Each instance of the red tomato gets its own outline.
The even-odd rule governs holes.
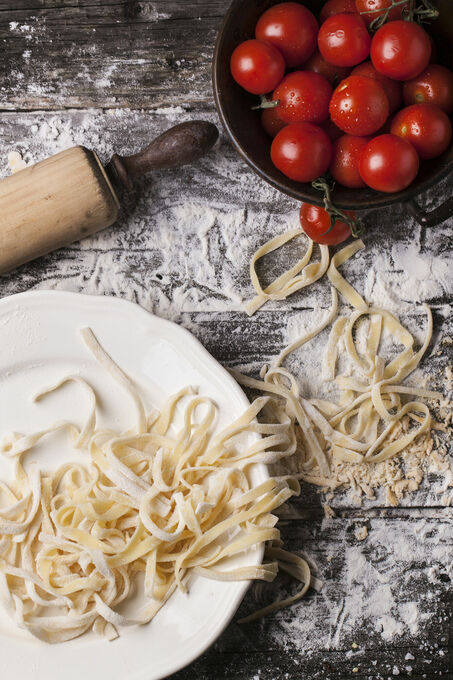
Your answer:
[[[283,77],[285,70],[285,62],[280,52],[272,45],[261,42],[257,40],[249,40],[240,44],[234,51],[232,55],[230,65],[232,75],[235,81],[247,91],[257,95],[264,94],[271,91],[279,84]]]
[[[419,160],[417,153],[412,145],[404,139],[392,134],[384,134],[371,140],[362,152],[359,163],[360,175],[367,185],[378,191],[389,193],[401,191],[411,184],[418,172]]]
[[[443,110],[431,104],[415,104],[399,111],[394,117],[391,128],[391,133],[409,141],[414,147],[421,159],[429,159],[441,155],[449,146],[452,135],[452,129],[451,122]]]
[[[318,46],[323,58],[335,65],[344,67],[353,66],[359,63],[368,57],[370,48],[371,39],[364,22],[361,17],[355,14],[337,14],[328,18],[321,26],[318,36]]]
[[[361,15],[367,25],[384,14],[385,10],[392,6],[392,0],[355,0],[356,11]],[[405,3],[391,8],[387,19],[388,22],[402,19],[403,15],[403,10],[409,10],[409,0]]]
[[[310,122],[319,123],[325,120],[329,114],[329,104],[332,93],[332,87],[324,77],[317,73],[310,71],[295,71],[286,75],[271,97],[274,101],[279,99],[278,116],[285,122]]]
[[[319,18],[322,24],[327,18],[336,14],[343,13],[349,13],[356,14],[357,12],[355,4],[355,0],[328,0],[323,6],[321,10]]]
[[[385,122],[389,114],[389,103],[383,87],[377,81],[367,77],[351,75],[346,79],[335,89],[330,102],[329,109],[332,120],[343,131],[352,135],[363,136],[372,134],[380,129]]]
[[[316,48],[318,28],[318,24],[314,15],[304,6],[295,2],[286,2],[275,5],[263,13],[256,24],[255,34],[257,39],[272,44],[281,52],[288,67],[293,67],[301,65],[312,55]]]
[[[436,64],[431,64],[421,74],[412,80],[404,83],[403,90],[404,101],[406,105],[425,103],[433,104],[442,109],[445,113],[449,114],[453,112],[453,72],[443,66]]]
[[[272,143],[271,150],[271,158],[275,166],[285,175],[298,182],[310,182],[322,175],[329,166],[331,158],[331,143],[326,133],[320,128],[310,123],[301,122],[288,125],[277,134]]]
[[[333,85],[338,83],[349,75],[350,71],[350,67],[342,67],[336,66],[326,61],[322,56],[319,51],[316,51],[314,55],[304,64],[304,70],[312,71],[323,76]]]
[[[331,228],[331,217],[324,208],[309,204],[303,203],[300,210],[300,223],[302,228],[309,238],[319,244],[332,245],[338,244],[346,240],[351,234],[350,227],[344,222],[337,219]],[[344,211],[348,216],[354,218],[356,213],[350,211]]]
[[[389,103],[389,111],[392,113],[402,106],[402,84],[399,82],[386,77],[381,74],[376,70],[371,62],[367,61],[357,66],[352,70],[351,75],[359,75],[375,79],[381,84],[387,96]]]
[[[395,21],[384,25],[375,33],[372,40],[370,53],[372,62],[377,71],[390,78],[397,80],[408,80],[416,77],[425,69],[429,62],[431,51],[430,41],[428,35],[418,24],[408,21]]]
[[[344,135],[333,143],[332,152],[332,159],[330,167],[330,171],[335,180],[342,185],[349,188],[362,188],[366,186],[359,173],[359,164],[361,153],[371,139],[370,137],[361,137],[349,135]]]
[[[261,123],[266,132],[269,136],[273,137],[287,124],[278,117],[277,107],[272,108],[267,108],[262,111],[261,116]]]

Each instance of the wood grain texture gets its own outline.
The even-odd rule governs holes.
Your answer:
[[[407,497],[400,508],[387,508],[380,498],[361,507],[340,493],[330,502],[337,516],[326,521],[317,489],[305,485],[301,496],[281,512],[281,527],[286,548],[307,553],[316,563],[325,587],[294,607],[244,627],[232,622],[216,644],[190,667],[174,676],[174,680],[347,680],[354,678],[385,680],[396,677],[452,680],[452,511],[441,504],[436,475],[431,474],[417,493]],[[125,200],[122,217],[112,229],[44,257],[0,278],[0,296],[37,288],[51,288],[124,297],[191,330],[223,365],[255,372],[278,353],[297,327],[308,327],[329,308],[329,290],[324,280],[280,303],[268,304],[250,320],[241,309],[241,301],[253,295],[247,268],[250,255],[263,241],[295,224],[298,205],[266,185],[244,166],[223,135],[213,152],[193,166],[157,173],[141,181],[135,193]],[[77,143],[97,150],[104,162],[115,152],[131,154],[175,122],[201,117],[218,123],[211,99],[210,61],[216,30],[227,5],[227,0],[143,1],[103,0],[0,0],[0,41],[8,58],[0,60],[0,163],[6,175],[6,155],[12,149],[20,151],[27,162],[36,161]],[[423,232],[398,208],[366,216],[366,249],[344,267],[348,280],[368,296],[386,300],[420,338],[426,321],[396,258],[398,249],[415,244],[421,256],[445,263],[451,255],[452,219],[432,232]],[[423,367],[433,387],[445,387],[445,368],[451,360],[451,346],[442,341],[453,334],[451,291],[440,286],[430,286],[422,298],[434,308],[435,334]],[[401,632],[387,640],[379,628],[379,603],[370,611],[371,594],[389,594],[401,605],[415,603],[421,618],[417,630],[399,605],[393,613]],[[303,246],[302,239],[258,267],[261,276],[268,281],[290,263]],[[276,588],[257,584],[250,589],[239,612],[244,616],[273,598]],[[317,354],[317,342],[296,354],[290,365],[302,378]],[[450,179],[419,200],[427,208],[435,205],[452,191]],[[363,579],[350,580],[352,558],[363,564]],[[354,532],[365,524],[369,530],[367,540],[358,542]],[[281,594],[294,587],[281,576],[276,593]],[[393,290],[383,290],[383,271],[394,280]],[[352,593],[359,593],[354,612]]]
[[[8,58],[0,63],[0,109],[37,109],[101,107],[153,108],[180,102],[197,103],[210,101],[210,61],[217,29],[227,4],[224,0],[203,1],[191,0],[129,0],[66,2],[23,0],[13,6],[7,0],[0,2],[0,43],[7,47]]]
[[[104,170],[94,153],[79,146],[71,148],[7,178],[0,185],[0,202],[4,206],[0,218],[0,272],[4,273],[47,253],[69,244],[110,225],[117,220],[120,208],[116,195]]]
[[[288,549],[303,550],[315,560],[325,584],[323,591],[293,608],[246,627],[232,623],[216,645],[190,668],[176,675],[177,680],[232,678],[240,680],[313,678],[336,680],[354,677],[388,678],[397,667],[402,677],[451,677],[448,647],[451,576],[440,558],[435,583],[428,582],[428,567],[434,565],[431,556],[437,550],[448,554],[448,546],[439,548],[436,530],[440,524],[451,527],[451,510],[443,507],[433,489],[436,479],[430,475],[418,493],[407,497],[400,508],[385,508],[379,499],[362,507],[352,506],[347,496],[338,493],[331,503],[337,517],[326,522],[317,490],[305,484],[301,496],[282,512],[282,532]],[[137,192],[128,199],[122,219],[111,229],[49,255],[0,278],[0,290],[3,295],[35,288],[57,288],[97,294],[112,294],[136,300],[146,308],[183,324],[225,365],[257,372],[264,361],[270,361],[286,342],[289,323],[300,318],[308,327],[320,304],[327,310],[330,293],[323,282],[282,302],[267,306],[250,319],[243,313],[238,302],[252,294],[246,263],[257,245],[288,226],[297,205],[266,186],[241,164],[223,136],[215,150],[195,166],[157,174],[142,181]],[[115,148],[125,153],[134,151],[124,130],[133,128],[137,148],[178,119],[190,118],[192,111],[163,114],[67,111],[7,113],[1,123],[2,158],[11,148],[19,148],[26,158],[37,160],[68,143],[80,143],[83,136],[106,160]],[[347,583],[346,548],[355,543],[370,569],[382,564],[371,578],[370,588],[378,587],[381,578],[390,578],[396,597],[417,602],[424,619],[416,636],[407,631],[387,642],[364,611],[358,627],[331,623],[332,613],[340,619],[348,592],[359,585]],[[348,264],[347,277],[362,290],[367,270],[391,265],[384,254],[396,243],[418,239],[421,248],[444,256],[449,225],[429,235],[414,231],[406,215],[389,211],[368,218],[367,249]],[[434,309],[436,332],[432,350],[424,365],[432,377],[432,384],[442,387],[448,354],[440,351],[442,338],[452,334],[451,318],[444,314],[449,297],[447,292],[430,301]],[[416,536],[416,527],[423,527],[423,545],[402,560],[392,560],[383,528],[402,539]],[[258,584],[248,593],[241,612],[247,613],[271,599],[272,591]],[[401,313],[408,324],[418,333],[424,322],[422,312],[408,301],[401,303]],[[289,250],[259,269],[265,280],[277,274],[295,255]],[[354,538],[355,527],[368,524],[370,536],[363,544]],[[434,204],[448,188],[440,187],[424,200]],[[310,350],[295,357],[301,373]],[[210,267],[200,269],[196,264],[200,251]],[[199,297],[182,299],[179,294],[197,290]],[[215,121],[212,109],[207,108],[202,115]],[[309,616],[310,628],[300,625]],[[404,659],[408,653],[416,660]]]
[[[247,680],[257,677],[261,680],[273,680],[290,678],[311,679],[363,678],[381,680],[395,677],[395,667],[400,678],[451,678],[451,660],[448,656],[448,629],[452,604],[451,593],[445,594],[445,581],[434,586],[427,582],[427,563],[420,563],[409,554],[401,560],[405,576],[392,586],[394,593],[404,601],[410,602],[413,597],[420,598],[420,593],[430,593],[437,613],[418,634],[415,647],[411,634],[405,633],[393,644],[383,642],[375,632],[376,619],[365,617],[359,629],[350,630],[348,607],[348,589],[364,587],[360,582],[348,582],[347,573],[350,567],[345,560],[345,545],[354,545],[355,522],[334,519],[327,522],[311,518],[290,523],[282,522],[282,533],[288,548],[299,551],[301,543],[316,563],[324,565],[323,575],[327,582],[320,594],[311,594],[298,605],[257,622],[241,625],[233,622],[226,634],[201,658],[188,669],[174,676],[174,680],[210,679]],[[365,545],[362,552],[384,583],[395,573],[395,556],[390,546]],[[258,584],[252,588],[239,611],[239,615],[246,615],[271,601],[275,595],[275,584],[271,587]],[[417,530],[417,521],[394,520],[399,523],[398,530],[402,543]],[[390,520],[376,519],[369,522],[370,537]],[[286,595],[291,585],[281,577],[279,597]],[[431,528],[434,535],[441,519],[433,519]],[[337,624],[331,627],[332,609]],[[320,640],[325,648],[318,649]],[[336,638],[342,640],[338,646]]]

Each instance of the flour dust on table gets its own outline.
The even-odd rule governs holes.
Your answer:
[[[126,238],[138,248],[165,253],[165,271],[154,262],[150,263],[157,274],[163,276],[153,281],[153,288],[165,289],[176,270],[196,278],[199,290],[191,290],[187,281],[184,289],[173,286],[168,299],[169,313],[176,316],[183,311],[192,311],[193,305],[204,311],[224,311],[220,301],[237,305],[250,295],[247,267],[251,253],[269,237],[298,226],[297,207],[294,201],[280,196],[242,166],[238,166],[231,150],[222,142],[219,149],[191,169],[185,168],[181,174],[171,173],[163,180],[159,172],[141,182],[139,202],[126,208],[127,225],[123,221],[118,227],[94,236],[69,249],[74,252],[97,247],[103,256]],[[444,249],[449,224],[430,231],[415,227],[410,240],[401,234],[410,218],[398,217],[394,235],[373,233],[365,236],[367,248],[358,262],[352,264],[351,282],[363,272],[367,272],[365,295],[368,300],[392,311],[409,311],[405,303],[430,302],[453,290],[453,273],[448,266],[448,252]],[[131,152],[176,121],[188,120],[193,114],[179,106],[162,108],[146,113],[120,109],[106,111],[16,114],[18,128],[23,130],[23,135],[5,141],[4,175],[9,173],[5,159],[9,152],[19,152],[28,165],[75,145],[82,144],[96,151],[105,163],[115,150],[121,153]],[[317,308],[318,289],[302,292],[293,305]],[[201,249],[204,258],[197,258],[196,265],[182,257],[191,245]],[[136,130],[134,149],[125,145],[123,128]],[[295,244],[269,266],[275,268],[288,259],[288,250],[299,250]],[[103,292],[101,276],[92,292]],[[441,305],[441,313],[447,317],[451,306]],[[151,291],[144,305],[153,303]],[[107,263],[118,270],[119,261]],[[277,310],[280,303],[273,303],[270,308]],[[233,260],[236,271],[229,271]]]
[[[223,136],[213,152],[194,166],[155,174],[140,182],[139,190],[127,200],[123,218],[114,227],[27,265],[18,272],[0,278],[2,296],[30,289],[56,289],[127,298],[190,329],[223,364],[255,377],[264,363],[272,363],[284,346],[325,318],[330,306],[330,293],[324,279],[283,301],[270,301],[249,320],[241,306],[254,295],[247,268],[253,252],[270,238],[298,226],[298,204],[265,184],[240,162]],[[305,485],[301,497],[281,513],[282,534],[289,549],[306,552],[317,565],[325,587],[292,609],[239,629],[233,624],[212,652],[179,677],[206,679],[221,657],[224,668],[222,677],[237,678],[236,663],[255,648],[260,678],[285,677],[275,669],[285,663],[291,678],[299,677],[302,658],[309,677],[327,678],[320,659],[341,668],[334,677],[352,677],[351,669],[357,667],[374,678],[391,676],[395,664],[403,675],[405,665],[425,670],[447,668],[438,655],[448,644],[437,631],[446,629],[448,608],[444,584],[453,577],[445,556],[451,530],[448,512],[440,500],[452,493],[445,480],[431,472],[418,491],[406,497],[401,508],[384,509],[385,499],[366,500],[361,510],[340,492],[328,501],[334,516],[323,519],[319,504],[327,500]],[[434,336],[416,381],[428,374],[430,389],[445,391],[453,331],[449,298],[453,289],[451,270],[445,269],[451,221],[431,230],[421,230],[405,213],[386,211],[366,218],[365,250],[342,267],[344,276],[364,293],[365,300],[392,311],[421,342],[423,334],[422,302],[429,303],[434,315]],[[28,165],[78,143],[96,150],[105,163],[113,151],[130,154],[173,124],[196,116],[218,122],[211,109],[195,112],[186,106],[146,112],[125,109],[3,113],[1,157],[6,176],[8,152],[17,150]],[[288,366],[304,388],[315,395],[321,388],[319,367],[328,330],[288,359]],[[303,235],[271,257],[259,262],[259,277],[266,285],[300,257],[306,245]],[[240,612],[244,616],[275,599],[275,590],[261,584],[251,590]],[[449,189],[445,181],[426,198],[427,209]],[[414,255],[424,263],[421,270],[406,265]],[[390,643],[394,645],[384,667],[379,660]],[[368,534],[361,542],[354,536],[366,523]],[[134,130],[134,147],[124,130]],[[404,660],[407,645],[415,659]],[[372,664],[374,649],[378,671]],[[281,596],[288,593],[283,581]]]
[[[369,520],[369,534],[363,546],[353,535],[353,522],[347,532],[340,532],[325,558],[332,567],[341,563],[342,578],[338,581],[325,581],[323,589],[317,597],[318,607],[300,606],[297,618],[279,617],[274,634],[282,647],[288,644],[287,640],[303,649],[312,645],[312,629],[317,628],[321,646],[332,649],[342,649],[357,640],[376,633],[386,642],[400,638],[401,643],[409,637],[417,635],[428,618],[429,600],[435,597],[433,584],[440,586],[442,579],[453,577],[452,564],[445,566],[445,555],[451,540],[451,528],[447,517],[440,514],[436,520],[419,519],[408,532],[397,518],[389,522],[379,517]],[[414,570],[414,564],[426,559],[423,541],[427,535],[433,537],[429,587],[422,596],[420,592],[423,582]],[[330,534],[337,529],[335,521],[327,518],[324,522],[323,530]],[[349,653],[358,658],[364,654],[363,649]],[[448,626],[448,613],[442,616],[443,625]],[[319,626],[319,607],[322,613],[323,626]],[[401,578],[407,572],[407,578]]]
[[[177,172],[164,177],[158,173],[141,183],[141,198],[131,197],[127,203],[125,219],[116,226],[48,257],[49,262],[58,260],[58,276],[34,283],[33,287],[79,290],[95,294],[113,294],[136,301],[149,310],[186,324],[193,331],[200,332],[192,321],[193,314],[236,312],[240,320],[243,300],[249,298],[248,264],[252,252],[271,235],[282,233],[298,224],[294,202],[284,198],[274,205],[275,191],[262,183],[245,168],[239,167],[221,145],[218,152],[206,157],[196,167],[183,169],[183,180],[189,179],[190,187],[180,180]],[[448,327],[451,306],[443,301],[453,289],[453,276],[442,242],[441,230],[416,231],[410,241],[395,234],[391,248],[384,248],[378,234],[366,234],[366,249],[344,266],[347,278],[352,284],[364,278],[366,300],[403,317],[419,340],[422,308],[414,303],[425,301],[433,306],[435,317],[441,317]],[[120,127],[139,130],[137,144],[141,143],[147,125],[150,138],[176,120],[192,117],[181,107],[168,107],[144,114],[122,109],[112,110],[102,114],[97,111],[53,114],[24,114],[24,118],[34,119],[30,129],[34,136],[15,140],[15,147],[29,164],[76,144],[83,144],[96,150],[103,161],[107,160],[121,135]],[[280,324],[282,343],[291,341],[302,328],[313,328],[326,313],[328,292],[323,280],[284,301],[267,302],[265,310],[269,316],[290,308],[286,329]],[[321,396],[326,385],[320,378],[319,367],[322,353],[316,340],[292,357],[289,364],[311,396]],[[308,240],[302,235],[258,264],[264,280],[275,277],[302,253]],[[435,371],[435,388],[444,390],[444,377]],[[435,335],[440,353],[448,349],[442,342],[443,336]],[[246,373],[256,371],[257,362],[239,368]],[[137,263],[144,253],[148,267],[143,270]],[[80,271],[75,264],[81,256],[86,266]],[[199,252],[203,257],[187,258],[188,252]],[[431,371],[424,366],[414,380]],[[321,257],[315,248],[315,260]],[[118,148],[122,152],[135,150]]]

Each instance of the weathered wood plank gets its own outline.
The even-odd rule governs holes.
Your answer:
[[[210,100],[210,65],[217,28],[228,4],[228,0],[196,1],[159,0],[94,2],[90,0],[75,3],[47,1],[14,3],[14,10],[8,1],[0,2],[0,42],[7,57],[0,62],[0,109],[44,109],[78,107],[126,107],[151,108],[182,102],[205,102]]]
[[[175,680],[210,679],[246,680],[256,677],[262,680],[299,679],[350,680],[355,677],[379,680],[396,677],[428,679],[452,677],[451,659],[448,655],[448,637],[451,633],[451,574],[441,562],[448,551],[448,519],[418,521],[373,519],[369,523],[369,534],[365,541],[359,543],[354,535],[360,524],[347,520],[311,521],[282,525],[286,547],[296,551],[302,548],[318,565],[325,585],[319,594],[311,594],[297,605],[269,616],[263,620],[242,625],[233,622],[216,645],[189,668],[174,676]],[[248,593],[238,613],[238,617],[247,615],[276,598],[275,583],[270,585],[256,584]],[[291,589],[290,581],[281,577],[277,597],[286,596]],[[423,616],[426,609],[436,613],[433,618]]]
[[[287,549],[306,552],[317,564],[325,587],[294,607],[244,627],[232,622],[216,645],[189,668],[173,677],[177,680],[345,680],[357,677],[382,680],[395,677],[452,679],[451,510],[440,507],[429,478],[419,493],[407,499],[401,508],[383,508],[380,500],[355,508],[345,496],[337,495],[332,503],[338,517],[325,521],[319,493],[305,485],[301,496],[281,512],[281,528]],[[297,224],[297,204],[268,187],[247,170],[223,137],[213,153],[194,167],[157,174],[141,183],[134,195],[126,200],[123,218],[112,230],[50,255],[0,278],[0,296],[40,287],[122,296],[189,328],[223,364],[256,373],[262,362],[269,362],[298,330],[311,326],[328,310],[329,294],[326,280],[280,303],[269,304],[249,320],[241,310],[241,301],[252,294],[247,267],[252,250],[272,236]],[[0,108],[9,110],[0,119],[0,165],[5,167],[8,150],[20,150],[28,161],[37,160],[77,143],[95,148],[106,161],[113,150],[130,153],[174,122],[203,115],[215,121],[210,88],[210,62],[216,31],[229,0],[141,0],[18,0],[0,0],[0,41],[7,58],[0,61]],[[432,386],[444,387],[449,347],[441,340],[452,335],[451,284],[443,269],[448,261],[452,221],[424,233],[399,208],[367,216],[366,249],[344,267],[347,277],[367,298],[383,304],[402,317],[420,338],[425,323],[419,302],[430,302],[435,313],[435,337],[423,367],[430,374]],[[258,269],[268,281],[299,255],[303,246],[296,242]],[[275,586],[257,585],[250,590],[240,611],[243,616],[275,597]],[[320,351],[317,341],[298,353],[290,365],[302,377]],[[423,280],[403,269],[420,255],[430,264]],[[451,189],[447,180],[422,199],[428,206],[441,200]],[[364,542],[357,542],[356,529],[366,524],[370,534]],[[282,578],[278,595],[293,587]],[[15,110],[48,110],[22,113]]]
[[[5,285],[26,280],[37,283],[42,272],[42,265],[61,263],[68,257],[82,263],[90,254],[100,258],[108,252],[117,254],[116,265],[133,271],[132,262],[148,276],[147,286],[164,292],[186,283],[196,283],[201,290],[196,302],[166,310],[161,307],[160,314],[177,315],[185,311],[227,312],[240,309],[240,301],[253,295],[248,272],[248,262],[253,251],[267,239],[297,225],[297,202],[279,193],[254,175],[240,160],[223,135],[210,155],[193,166],[157,173],[140,182],[134,195],[125,202],[124,217],[114,228],[26,268],[26,279],[13,274],[2,279]],[[366,248],[343,267],[349,281],[376,301],[385,301],[402,315],[421,319],[420,300],[432,304],[438,312],[437,332],[448,332],[451,276],[441,271],[449,254],[449,237],[452,219],[434,229],[423,231],[397,206],[364,217],[367,233],[364,237]],[[123,153],[135,151],[172,124],[195,117],[198,112],[175,107],[159,113],[130,111],[65,111],[49,113],[4,113],[0,122],[0,156],[5,175],[7,153],[12,149],[20,151],[28,162],[35,162],[74,144],[81,144],[97,150],[102,160],[107,161],[114,150]],[[309,310],[319,308],[319,300],[327,310],[330,297],[325,283],[321,282],[281,302],[267,303],[263,311]],[[302,255],[306,242],[302,237],[268,258],[260,269],[265,283]],[[422,280],[397,257],[401,248],[408,257],[414,256],[411,245],[428,258],[429,269]],[[448,178],[423,198],[427,205],[438,202],[449,192]],[[188,262],[185,255],[200,247],[203,255],[197,262]],[[201,114],[209,120],[218,121],[214,112],[208,109]],[[381,276],[384,272],[392,279],[392,286]],[[150,301],[141,300],[150,309]],[[206,260],[211,266],[203,269]],[[431,268],[432,257],[437,264]]]
[[[0,278],[1,296],[34,288],[55,288],[95,294],[117,295],[137,302],[150,311],[179,322],[194,333],[206,347],[223,365],[256,374],[264,363],[271,363],[288,341],[319,322],[330,306],[330,294],[326,278],[282,302],[268,303],[250,319],[242,310],[241,302],[253,294],[247,265],[254,250],[269,238],[297,224],[297,203],[273,190],[245,167],[223,136],[214,150],[198,164],[174,171],[157,173],[141,182],[134,195],[126,201],[124,215],[114,228],[42,258]],[[444,267],[450,222],[427,234],[413,227],[405,214],[388,210],[367,218],[366,248],[343,267],[348,279],[368,298],[398,314],[421,339],[426,317],[419,303],[423,300],[432,305],[435,319],[434,341],[422,368],[431,376],[430,386],[443,390],[445,386],[445,369],[451,358],[452,347],[442,341],[453,334],[453,323],[450,311],[450,291],[434,271],[432,284],[423,288],[415,277],[406,275],[393,255],[393,251],[437,258]],[[105,162],[115,149],[122,153],[135,151],[155,135],[175,122],[193,117],[194,113],[175,108],[163,114],[129,111],[73,111],[4,114],[0,123],[0,156],[5,164],[8,151],[17,148],[28,162],[37,161],[76,142],[97,149]],[[313,361],[320,367],[328,331],[296,353],[287,363],[300,378],[302,390],[312,389],[309,376],[313,375]],[[258,271],[267,282],[302,254],[304,243],[303,237],[264,261]],[[440,506],[440,496],[434,493],[432,475],[419,492],[403,501],[406,507]],[[319,492],[308,485],[293,506],[295,517],[307,511],[322,513]],[[332,504],[340,513],[350,509],[350,500],[337,494]],[[448,184],[433,191],[428,200],[439,200]],[[397,295],[387,281],[400,282]],[[211,109],[202,114],[210,120],[217,120]],[[370,505],[381,508],[384,499],[380,498]],[[436,299],[429,298],[434,284]],[[129,130],[133,130],[134,144],[130,142]],[[388,277],[380,279],[386,269]]]

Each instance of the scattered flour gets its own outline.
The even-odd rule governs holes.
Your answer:
[[[446,556],[452,539],[448,515],[433,519],[419,519],[412,524],[377,518],[370,520],[370,530],[366,543],[359,544],[333,519],[324,519],[324,531],[317,537],[323,549],[323,536],[326,531],[326,546],[332,544],[334,531],[340,546],[335,559],[339,568],[340,580],[326,581],[317,598],[316,608],[308,598],[297,606],[297,616],[288,617],[281,613],[277,618],[275,640],[284,649],[288,639],[304,651],[310,643],[313,629],[317,630],[317,645],[330,649],[345,649],[354,640],[366,640],[373,634],[378,634],[385,642],[396,639],[408,640],[412,637],[423,635],[424,627],[429,618],[425,606],[425,598],[429,601],[428,590],[434,598],[442,594],[443,588],[440,582],[435,586],[427,586],[427,573],[419,566],[427,558],[422,535],[430,533],[433,559],[446,578],[453,578],[453,564],[446,564]],[[449,615],[448,603],[443,612],[438,605],[438,617],[447,624]],[[346,654],[347,658],[362,652],[349,650]],[[405,660],[414,660],[414,656],[408,653]],[[319,625],[320,616],[324,624]]]
[[[9,27],[12,32],[17,31],[21,33],[33,33],[34,31],[34,27],[28,24],[21,24],[17,21],[13,21],[9,23]]]
[[[376,260],[376,264],[369,269],[365,287],[365,295],[367,299],[396,313],[403,308],[407,310],[409,305],[419,304],[423,301],[429,302],[446,295],[453,295],[453,269],[451,265],[451,253],[447,252],[434,252],[427,248],[420,245],[420,237],[413,242],[399,242],[392,247],[390,251],[381,252]],[[444,311],[445,315],[449,315],[451,311],[450,305],[446,304]]]
[[[241,311],[241,301],[252,296],[247,264],[253,251],[270,237],[296,225],[298,205],[262,182],[241,163],[224,139],[217,148],[195,166],[155,174],[140,183],[138,193],[125,201],[124,218],[115,226],[29,266],[21,274],[2,277],[2,295],[32,288],[61,289],[101,295],[116,295],[134,301],[164,317],[182,322],[220,357],[236,329],[241,333],[243,371],[254,372],[304,329],[312,328],[328,312],[330,296],[325,280],[283,302],[269,303],[249,321]],[[312,645],[344,649],[345,642],[376,634],[387,640],[423,633],[426,616],[425,598],[439,598],[428,610],[440,609],[445,577],[453,578],[453,564],[446,559],[451,541],[450,524],[421,518],[411,525],[397,520],[371,519],[366,540],[359,542],[352,528],[349,534],[332,519],[325,519],[326,547],[339,574],[338,580],[326,578],[322,593],[297,605],[298,616],[277,615],[273,628],[276,644],[283,649],[289,640],[305,652]],[[420,338],[423,334],[423,310],[414,308],[414,303],[431,302],[436,314],[436,324],[445,324],[423,366],[437,385],[444,374],[445,360],[438,361],[436,352],[449,350],[440,340],[452,335],[449,319],[450,307],[437,297],[452,293],[452,267],[446,269],[448,224],[432,230],[414,230],[410,240],[405,216],[396,216],[392,238],[383,244],[381,234],[371,233],[365,237],[367,249],[342,267],[345,276],[365,294],[366,299],[397,313]],[[78,143],[96,150],[105,163],[114,151],[129,154],[174,123],[197,116],[180,106],[162,108],[149,113],[122,110],[22,114],[17,139],[7,141],[3,156],[14,147],[28,165]],[[320,375],[317,366],[318,342],[314,341],[291,357],[291,368],[315,389]],[[264,263],[260,275],[271,280],[303,247],[295,241],[293,250]],[[420,561],[426,559],[426,537],[431,549],[429,569],[419,569]],[[232,349],[223,362],[237,366],[239,359]],[[133,149],[124,129],[136,130]],[[330,561],[322,554],[322,571],[329,568]],[[414,503],[423,504],[426,496],[418,496]],[[323,531],[315,540],[323,542]],[[217,120],[210,112],[207,119]]]
[[[95,235],[59,253],[59,267],[54,279],[37,280],[34,287],[80,290],[93,294],[111,294],[137,301],[147,309],[174,320],[181,320],[181,315],[202,312],[241,310],[241,301],[252,291],[248,277],[248,262],[263,229],[258,223],[268,226],[269,214],[265,207],[250,216],[241,200],[232,208],[232,196],[240,182],[249,191],[258,181],[245,169],[235,173],[234,184],[223,197],[218,185],[231,182],[229,164],[219,164],[220,153],[211,152],[201,169],[184,168],[179,172],[156,173],[141,183],[139,201],[132,205],[135,196],[125,200],[125,218],[118,226]],[[24,129],[24,137],[14,140],[14,147],[28,165],[77,144],[81,144],[96,150],[103,161],[108,161],[114,151],[131,154],[172,124],[195,117],[179,106],[157,109],[145,114],[119,109],[106,112],[86,111],[65,117],[53,114],[36,114],[30,126]],[[124,127],[132,129],[140,126],[144,131],[140,141],[134,140],[135,147],[118,145],[117,139],[124,139]],[[287,228],[287,215],[276,215],[274,228],[281,230]],[[260,198],[275,197],[276,192],[266,187]],[[78,253],[84,267],[74,267],[74,257]],[[144,268],[139,279],[134,275],[137,268]],[[186,257],[191,252],[200,252],[200,257]],[[143,267],[143,257],[146,252],[147,267]],[[122,253],[118,249],[118,243],[122,243]]]
[[[169,19],[171,16],[170,14],[163,12],[159,12],[154,5],[146,3],[141,3],[141,11],[140,13],[141,17],[145,19],[150,22],[154,23],[163,20]]]
[[[180,106],[168,106],[166,107],[161,107],[153,110],[153,113],[158,115],[165,116],[170,122],[177,121],[179,116],[183,115],[186,111]]]

